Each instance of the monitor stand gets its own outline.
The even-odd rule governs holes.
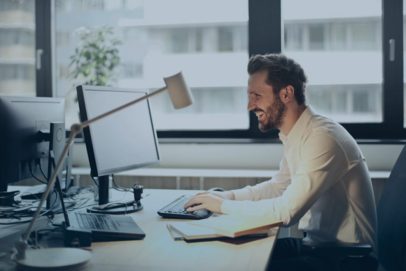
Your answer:
[[[99,183],[99,205],[97,206],[87,208],[87,212],[91,213],[110,214],[124,214],[131,213],[139,211],[143,209],[143,207],[140,201],[141,199],[141,193],[137,193],[135,190],[134,197],[134,201],[128,202],[127,203],[117,202],[118,203],[113,202],[109,204],[109,175],[108,175],[98,177]]]
[[[66,141],[65,132],[65,123],[57,123],[51,122],[50,125],[49,148],[48,171],[48,179],[51,178],[52,174],[54,170],[53,163],[54,158],[57,162],[61,158]],[[47,199],[46,204],[46,209],[52,209],[56,210],[60,209],[60,201],[58,193],[53,189],[52,189]],[[58,177],[56,181],[59,182],[62,180],[62,173],[63,167],[60,168],[57,177]],[[50,157],[53,155],[55,157]]]

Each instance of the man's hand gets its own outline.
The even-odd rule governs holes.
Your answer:
[[[190,212],[202,209],[206,209],[212,212],[219,214],[221,214],[221,206],[224,200],[234,200],[234,195],[235,194],[230,191],[226,192],[205,192],[199,193],[195,196],[192,198],[185,204],[184,209],[187,209],[188,212]],[[194,205],[198,205],[188,209],[187,208]]]

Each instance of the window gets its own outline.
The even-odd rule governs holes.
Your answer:
[[[140,43],[145,43],[148,37],[146,32],[144,30],[134,27],[124,27],[123,30],[123,39],[125,43],[131,43],[129,42]]]
[[[309,36],[308,34],[309,45],[309,49],[312,50],[323,50],[325,46],[325,38],[324,40],[325,29],[324,25],[320,24],[311,24],[309,25],[308,26],[308,30]]]
[[[248,51],[248,0],[232,0],[195,2],[187,7],[184,1],[151,0],[145,1],[70,0],[70,8],[66,8],[66,1],[56,0],[55,11],[55,31],[56,35],[55,62],[59,70],[56,74],[56,95],[67,99],[66,115],[68,120],[65,126],[70,127],[71,122],[78,121],[77,106],[75,101],[76,91],[73,86],[81,84],[89,79],[85,75],[87,69],[92,73],[92,64],[86,67],[76,79],[67,75],[71,57],[83,42],[81,36],[91,32],[103,25],[111,26],[112,32],[111,39],[119,39],[122,43],[113,48],[119,51],[120,63],[105,84],[128,88],[146,88],[152,91],[164,86],[163,77],[182,71],[189,86],[196,97],[194,105],[182,110],[174,110],[167,95],[159,95],[151,99],[155,125],[159,132],[186,131],[214,131],[247,130],[249,126],[249,114],[246,108],[248,100],[246,93],[247,78],[246,67],[249,56]],[[70,74],[75,74],[74,64],[70,68]],[[229,6],[233,4],[233,13],[229,12]],[[95,43],[92,48],[100,45]]]
[[[205,53],[212,52],[233,52],[240,51],[247,52],[248,48],[248,35],[246,26],[241,27],[239,26],[227,27],[222,26],[218,27],[200,27],[178,28],[163,30],[168,34],[168,39],[166,43],[167,49],[167,53],[171,54],[184,53],[197,53],[201,52]]]
[[[56,11],[61,12],[70,11],[72,8],[72,1],[70,0],[58,0],[56,1],[55,2],[55,7]]]
[[[405,139],[406,115],[406,85],[404,78],[403,44],[406,44],[406,19],[403,1],[378,0],[336,0],[332,1],[316,0],[222,0],[192,1],[140,0],[72,0],[10,1],[0,0],[0,93],[66,97],[68,123],[78,121],[74,87],[85,79],[78,77],[74,81],[70,75],[74,69],[69,63],[80,39],[76,31],[91,30],[104,25],[112,27],[114,38],[123,41],[118,47],[120,63],[106,83],[126,88],[146,88],[152,91],[163,86],[163,77],[182,70],[197,101],[192,107],[178,111],[173,110],[167,95],[158,95],[152,99],[159,138],[231,138],[268,139],[277,137],[277,131],[260,133],[256,116],[246,111],[247,63],[249,55],[282,52],[296,60],[303,66],[309,78],[307,93],[308,102],[321,113],[340,122],[356,139]],[[42,69],[36,69],[36,48],[43,50]],[[53,37],[54,55],[50,55],[51,36]],[[54,18],[52,35],[49,20]],[[54,16],[49,12],[52,3]],[[51,58],[54,64],[51,74]]]
[[[22,14],[18,12],[21,12],[23,14],[28,16],[28,18],[26,17],[21,19],[24,20],[28,21],[34,16],[35,10],[35,5],[34,1],[9,1],[3,0],[1,1],[0,2],[0,12],[5,12],[1,15],[5,16],[2,18],[10,17],[10,13],[7,12],[11,12],[15,13],[12,15]]]
[[[221,52],[233,51],[233,28],[229,27],[221,27],[219,28],[218,29],[218,50]]]
[[[56,34],[56,46],[66,46],[70,44],[71,34],[69,31],[57,31]]]
[[[121,72],[122,77],[125,78],[142,78],[143,76],[143,69],[142,64],[126,63],[123,64],[123,68],[124,70],[125,71]]]
[[[349,49],[349,45],[347,41],[347,29],[349,29],[348,24],[342,23],[335,23],[330,25],[331,29],[330,35],[330,39],[331,49],[333,50],[340,51],[347,50],[348,47]]]
[[[105,1],[103,0],[79,0],[79,10],[83,12],[102,11],[104,10],[105,6]],[[110,2],[111,1],[107,2],[110,3]]]
[[[285,26],[285,45],[282,51],[300,63],[308,76],[307,101],[321,113],[338,121],[346,123],[353,122],[371,122],[378,123],[382,121],[382,53],[379,49],[382,41],[378,25],[382,23],[382,11],[379,1],[370,2],[368,9],[355,10],[349,16],[347,10],[348,2],[337,1],[329,6],[320,3],[320,8],[314,9],[312,5],[302,6],[301,11],[307,14],[306,19],[295,9],[303,2],[299,0],[282,0],[282,21]],[[332,8],[336,10],[327,17],[326,12]],[[354,1],[355,5],[362,5],[362,1]],[[338,89],[346,89],[341,91],[337,94]]]
[[[36,96],[35,60],[35,1],[9,1],[1,0],[0,3],[0,94],[14,95]]]
[[[137,10],[135,9],[142,10],[143,8],[143,1],[145,0],[123,0],[123,6],[125,10]],[[116,1],[118,0],[113,0]]]
[[[202,52],[203,48],[203,33],[202,29],[196,29],[195,34],[196,35],[195,40],[195,51],[198,52]]]
[[[367,21],[362,23],[355,23],[351,25],[351,32],[352,46],[354,50],[366,51],[369,50],[379,50],[381,42],[381,37],[378,25],[382,23],[380,21],[374,22],[369,22]]]
[[[290,24],[286,23],[285,26],[285,32],[284,36],[285,44],[285,48],[288,50],[303,50],[303,29],[302,25],[294,24]]]
[[[173,29],[170,33],[170,43],[172,47],[170,51],[172,53],[187,53],[189,50],[189,29]]]
[[[61,79],[68,79],[70,77],[70,73],[69,66],[67,65],[58,65],[58,78]]]

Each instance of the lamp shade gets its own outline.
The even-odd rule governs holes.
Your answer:
[[[164,78],[164,80],[166,84],[167,90],[171,99],[173,105],[175,109],[180,109],[186,107],[190,105],[194,102],[192,94],[183,77],[182,72],[180,72],[172,76]]]

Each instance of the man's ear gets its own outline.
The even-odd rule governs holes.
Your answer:
[[[294,94],[294,90],[293,86],[289,85],[287,87],[283,88],[280,92],[280,98],[282,102],[286,104],[290,102],[295,98]]]

